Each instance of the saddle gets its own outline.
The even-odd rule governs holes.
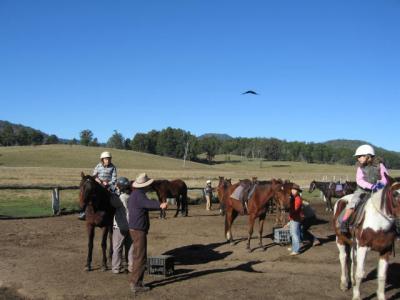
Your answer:
[[[257,184],[249,180],[242,180],[239,185],[234,191],[230,197],[236,200],[241,201],[244,209],[244,212],[246,215],[248,206],[248,202],[251,198],[254,192],[257,185]]]
[[[361,195],[360,200],[356,206],[353,212],[350,216],[348,220],[339,225],[341,228],[342,232],[351,232],[353,233],[355,228],[357,228],[361,223],[364,217],[365,211],[364,209],[366,204],[368,200],[371,196],[371,194],[367,193]],[[345,210],[344,208],[343,210],[340,214],[338,220],[342,220]]]

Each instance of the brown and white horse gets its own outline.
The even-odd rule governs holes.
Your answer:
[[[360,284],[364,275],[364,264],[367,251],[370,250],[376,251],[380,254],[377,275],[378,282],[377,295],[379,300],[385,299],[385,283],[389,257],[392,252],[396,235],[396,227],[400,229],[400,182],[396,182],[387,175],[388,183],[384,189],[372,194],[372,195],[365,205],[365,213],[362,221],[354,230],[353,234],[343,234],[338,227],[337,222],[338,217],[352,195],[348,195],[338,201],[335,205],[333,224],[336,234],[336,241],[339,252],[339,256],[341,267],[341,273],[340,288],[345,291],[348,287],[348,274],[350,275],[353,286],[353,300],[361,299],[360,292]],[[350,255],[351,269],[348,270],[347,255]],[[356,268],[354,273],[354,263],[356,263]]]

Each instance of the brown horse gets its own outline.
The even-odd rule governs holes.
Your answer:
[[[92,260],[93,244],[95,233],[95,227],[100,227],[102,230],[102,240],[101,244],[103,257],[102,266],[103,271],[107,271],[107,257],[106,253],[107,245],[107,236],[110,240],[109,257],[111,261],[112,251],[112,228],[115,209],[111,204],[111,192],[98,183],[93,176],[85,175],[82,171],[81,175],[80,190],[79,200],[80,198],[80,207],[85,210],[86,218],[86,225],[88,236],[88,249],[87,262],[85,268],[86,272],[92,270],[91,264]]]
[[[155,180],[151,185],[152,189],[157,193],[158,198],[160,202],[166,202],[168,198],[176,198],[176,204],[177,208],[174,217],[176,217],[181,209],[181,216],[188,216],[187,186],[185,182],[180,179],[170,181],[166,180]],[[165,210],[161,210],[160,214],[160,218],[165,218],[166,215]]]
[[[310,184],[309,191],[309,193],[312,193],[315,189],[319,189],[323,194],[324,198],[324,200],[326,203],[326,211],[333,211],[332,200],[332,198],[340,198],[346,195],[353,193],[355,189],[353,189],[353,184],[352,182],[348,182],[348,184],[343,184],[332,182],[325,182],[317,181],[313,180]],[[341,189],[337,189],[337,185],[341,187]]]
[[[283,204],[284,193],[282,189],[282,181],[272,180],[271,183],[258,184],[248,204],[249,224],[249,235],[246,248],[250,250],[250,241],[253,229],[255,219],[258,217],[260,222],[260,244],[262,245],[262,238],[263,225],[266,214],[267,207],[270,199],[275,196],[281,199]],[[222,177],[220,177],[218,187],[218,197],[221,204],[225,206],[226,210],[225,219],[225,236],[228,242],[233,243],[233,238],[231,230],[233,222],[239,214],[244,215],[244,208],[241,201],[231,198],[231,195],[235,189],[239,186],[240,182],[233,185]],[[282,192],[277,193],[280,189]]]
[[[340,288],[347,291],[348,285],[348,274],[350,274],[351,281],[353,285],[353,300],[361,299],[360,292],[360,284],[364,276],[364,263],[368,249],[369,250],[377,251],[380,256],[378,265],[377,276],[378,281],[377,298],[380,300],[385,299],[385,283],[389,257],[393,250],[396,234],[400,229],[400,183],[387,176],[388,183],[384,189],[372,194],[370,199],[366,200],[363,217],[360,224],[355,224],[355,228],[349,233],[342,233],[339,228],[340,227],[337,221],[341,213],[345,208],[348,200],[353,196],[349,195],[339,200],[335,205],[335,209],[333,223],[336,234],[336,241],[339,251],[339,255],[341,266],[341,277]],[[354,274],[354,262],[358,263]],[[350,255],[350,260],[346,257]],[[351,265],[349,270],[349,261]]]
[[[252,236],[255,220],[258,216],[259,220],[259,246],[263,247],[262,239],[263,231],[263,226],[264,222],[268,209],[268,205],[270,205],[270,200],[274,201],[279,209],[284,210],[288,210],[290,205],[290,196],[291,190],[293,183],[285,182],[283,185],[282,181],[273,179],[270,183],[258,184],[249,202],[248,209],[249,218],[248,223],[249,228],[248,231],[248,237],[246,249],[251,252],[250,243]]]

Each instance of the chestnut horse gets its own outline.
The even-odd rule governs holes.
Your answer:
[[[160,202],[166,202],[168,198],[176,198],[176,204],[177,208],[174,216],[176,218],[181,208],[181,216],[188,216],[188,210],[187,191],[188,189],[186,183],[180,179],[170,181],[166,180],[155,180],[151,185],[152,188],[156,193]],[[160,214],[160,218],[165,218],[166,215],[165,210],[161,210]]]
[[[111,192],[98,183],[93,176],[86,175],[81,171],[80,193],[79,197],[80,201],[80,207],[85,210],[86,217],[85,217],[88,236],[88,247],[87,262],[85,268],[86,272],[92,270],[91,264],[92,260],[93,244],[95,233],[95,227],[100,227],[102,230],[102,239],[101,244],[103,257],[102,266],[103,271],[107,271],[107,257],[106,253],[107,247],[107,236],[110,240],[109,257],[111,261],[112,251],[112,232],[113,220],[115,212],[115,208],[111,204]]]
[[[270,199],[275,196],[279,198],[284,202],[283,198],[285,197],[282,188],[282,182],[274,180],[270,183],[258,184],[248,204],[249,224],[249,229],[248,240],[246,245],[246,249],[250,250],[250,242],[255,220],[258,216],[259,220],[260,246],[262,246],[262,235],[264,220],[265,220],[267,207]],[[234,199],[230,197],[233,192],[240,183],[232,184],[222,177],[219,177],[218,192],[218,197],[222,205],[226,207],[225,222],[225,236],[228,242],[233,243],[233,238],[231,230],[233,222],[239,214],[244,215],[244,209],[241,201]],[[280,193],[276,193],[280,190]]]
[[[283,184],[282,181],[273,179],[270,183],[259,184],[257,185],[248,205],[248,213],[249,217],[248,222],[248,238],[246,248],[250,253],[251,250],[250,243],[252,236],[255,220],[258,216],[259,220],[259,247],[263,247],[262,239],[264,222],[268,208],[271,203],[270,200],[274,201],[279,209],[285,210],[289,210],[290,204],[290,198],[291,190],[293,183],[288,182]]]
[[[364,210],[364,216],[359,225],[355,225],[354,231],[345,234],[340,231],[337,220],[352,195],[345,196],[336,203],[333,223],[336,234],[336,241],[339,251],[339,255],[341,267],[341,277],[340,288],[345,291],[348,287],[348,280],[347,275],[350,274],[351,281],[353,285],[353,300],[361,299],[360,292],[360,284],[364,275],[364,263],[367,251],[370,249],[379,253],[379,259],[377,275],[378,283],[377,296],[379,300],[385,299],[385,283],[389,257],[393,250],[396,233],[400,228],[400,183],[387,176],[388,183],[384,189],[372,194],[371,198],[367,200]],[[346,256],[350,254],[351,267],[349,271]],[[354,262],[356,262],[356,269],[354,274]]]

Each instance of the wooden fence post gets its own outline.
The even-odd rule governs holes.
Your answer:
[[[57,187],[52,190],[52,205],[53,215],[60,215],[60,203],[59,192],[59,188]]]

